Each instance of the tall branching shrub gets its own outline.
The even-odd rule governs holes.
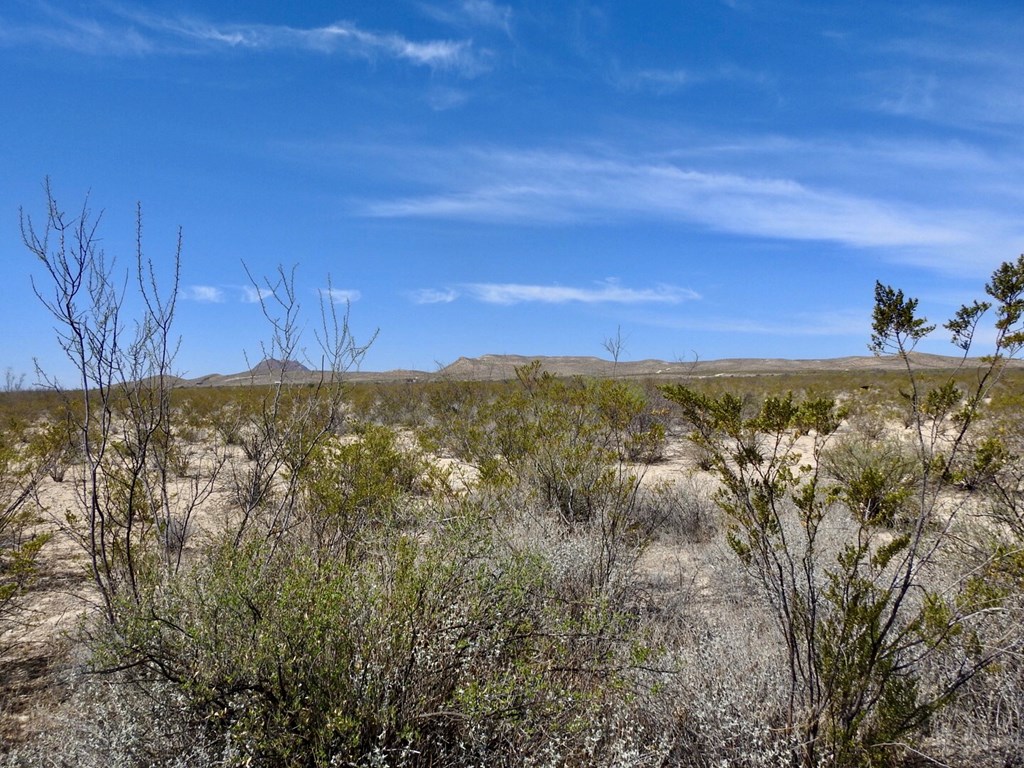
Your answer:
[[[955,384],[959,370],[935,387],[925,387],[915,372],[912,351],[935,328],[917,314],[917,301],[890,287],[876,285],[871,348],[878,354],[894,354],[905,364],[913,472],[898,458],[888,470],[900,474],[895,481],[880,474],[881,463],[863,465],[851,473],[848,461],[830,479],[823,471],[824,450],[841,424],[842,413],[831,400],[769,397],[753,408],[731,395],[711,396],[677,384],[665,388],[666,396],[678,403],[720,486],[716,499],[730,521],[729,543],[759,584],[776,620],[789,661],[789,727],[797,739],[794,760],[809,767],[824,759],[841,766],[886,760],[892,749],[913,737],[962,685],[1006,648],[983,648],[972,639],[978,622],[995,607],[991,600],[973,601],[978,572],[961,574],[951,589],[936,589],[930,577],[953,545],[952,531],[965,500],[953,498],[955,468],[969,446],[968,436],[1007,362],[1024,344],[1020,321],[1024,312],[1024,259],[1000,265],[985,289],[991,300],[963,306],[946,326],[963,356],[960,366],[977,365],[974,388],[964,392]],[[968,359],[980,319],[995,305],[995,345],[991,354],[974,363]],[[955,648],[963,659],[925,687],[921,678],[925,663]],[[829,547],[827,533],[845,528],[851,533],[837,545]]]
[[[115,603],[123,593],[139,598],[141,573],[160,559],[159,550],[168,551],[167,534],[178,526],[168,488],[167,459],[172,438],[171,419],[172,365],[178,342],[171,332],[178,293],[181,234],[171,257],[170,288],[161,293],[154,262],[143,254],[141,206],[136,213],[136,253],[131,268],[123,274],[99,246],[99,217],[93,217],[86,201],[78,217],[68,216],[60,207],[46,181],[46,212],[38,228],[31,216],[21,213],[22,240],[43,270],[43,279],[32,283],[37,296],[56,321],[57,339],[77,376],[72,388],[51,378],[49,384],[78,406],[67,406],[84,464],[77,480],[80,514],[69,518],[69,530],[85,548],[108,622],[116,621]],[[128,284],[135,285],[134,299],[141,305],[140,315],[129,317],[125,309]]]

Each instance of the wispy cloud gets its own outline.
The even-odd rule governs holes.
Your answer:
[[[180,296],[183,300],[201,303],[225,303],[231,295],[234,299],[243,303],[254,304],[272,298],[274,292],[268,287],[257,287],[252,285],[222,286],[198,285],[191,285],[181,289]],[[359,290],[336,289],[318,289],[316,293],[320,297],[333,303],[344,303],[358,300],[361,296]]]
[[[414,303],[421,304],[429,304],[450,303],[456,300],[460,293],[454,289],[437,289],[427,288],[414,291],[410,293],[410,297]]]
[[[640,89],[650,88],[656,91],[669,92],[700,82],[704,79],[685,69],[666,70],[660,69],[644,69],[624,77],[620,80],[620,84]]]
[[[270,288],[258,287],[250,285],[240,286],[242,301],[246,303],[259,303],[273,296],[273,292]]]
[[[463,0],[461,4],[464,14],[478,24],[496,27],[508,30],[513,12],[509,6],[493,2],[489,0]]]
[[[700,295],[692,290],[676,286],[660,284],[650,288],[632,288],[624,286],[616,279],[607,279],[589,287],[511,283],[471,283],[462,285],[457,289],[425,289],[415,292],[412,296],[413,300],[420,304],[449,303],[464,295],[479,302],[505,306],[526,303],[559,304],[573,303],[596,304],[603,303],[626,304],[677,304],[700,299]]]
[[[700,170],[663,159],[616,157],[549,151],[482,151],[460,154],[476,161],[467,168],[463,161],[463,176],[449,179],[452,189],[437,194],[369,202],[360,211],[370,217],[409,217],[538,223],[620,218],[656,218],[699,224],[719,231],[770,238],[830,241],[858,247],[895,246],[935,247],[963,244],[970,239],[944,212],[927,211],[906,203],[873,198],[804,183],[780,176]]]
[[[914,33],[881,43],[869,58],[873,67],[862,74],[871,89],[861,102],[867,107],[903,117],[911,117],[945,125],[1003,132],[1016,129],[1024,118],[1024,95],[1019,84],[1024,81],[1024,64],[1019,55],[1019,42],[1024,30],[1024,21],[1019,12],[978,14],[966,7],[958,10],[949,6],[919,12],[915,20]]]
[[[507,33],[511,29],[512,10],[509,6],[493,2],[492,0],[458,0],[454,2],[436,3],[420,3],[420,9],[428,16],[451,26],[463,28],[470,27],[499,29]]]
[[[668,95],[684,89],[703,84],[728,82],[743,83],[764,87],[772,86],[773,80],[768,74],[749,70],[732,65],[726,65],[713,70],[697,71],[681,68],[670,69],[652,68],[624,71],[616,70],[611,77],[612,83],[618,90],[648,92],[657,95]]]
[[[0,17],[0,46],[9,47],[43,46],[68,50],[89,55],[144,55],[156,52],[163,47],[158,42],[116,14],[111,18],[99,19],[94,16],[77,16],[45,2],[40,2],[33,5],[36,14],[34,19],[26,21],[13,21],[9,18]]]
[[[224,291],[220,288],[215,286],[201,285],[192,285],[185,288],[182,293],[182,299],[203,303],[221,303],[225,301],[225,296]]]
[[[427,90],[425,98],[429,106],[436,111],[443,111],[461,106],[467,102],[469,95],[467,92],[461,89],[439,86],[434,86]]]
[[[34,20],[18,23],[8,22],[0,24],[0,43],[7,46],[46,45],[96,55],[140,55],[156,53],[211,52],[234,49],[261,52],[288,50],[348,55],[370,59],[389,58],[437,70],[451,70],[473,75],[486,68],[486,55],[475,49],[471,40],[412,40],[398,33],[365,30],[353,22],[343,20],[319,27],[295,27],[279,25],[216,22],[189,16],[161,16],[123,6],[106,5],[95,9],[91,17],[77,16],[40,4],[41,11]]]
[[[361,291],[354,289],[322,288],[318,290],[319,297],[334,304],[345,304],[357,301],[361,298]]]
[[[740,0],[721,0],[722,4],[736,11],[741,11],[745,12],[750,11],[752,7],[751,3]]]

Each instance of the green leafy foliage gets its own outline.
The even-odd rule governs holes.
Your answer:
[[[997,318],[995,326],[999,335],[997,346],[1005,348],[999,351],[1011,356],[1018,352],[1024,344],[1024,333],[1019,326],[1024,314],[1024,255],[1020,255],[1015,262],[1005,262],[996,269],[984,290],[997,302]]]
[[[717,499],[730,524],[726,540],[747,569],[756,577],[775,616],[787,650],[791,685],[787,723],[800,745],[793,751],[794,762],[811,767],[823,759],[840,766],[888,764],[894,744],[912,739],[966,682],[992,662],[1002,649],[986,653],[973,626],[976,617],[1001,605],[1004,596],[984,589],[974,568],[956,583],[952,598],[928,589],[928,572],[941,553],[952,549],[951,519],[957,512],[942,509],[940,501],[958,472],[972,483],[997,476],[1008,455],[997,439],[982,439],[972,452],[968,434],[1004,369],[1003,355],[1017,351],[1024,257],[1015,264],[1000,266],[986,290],[999,303],[995,354],[984,360],[969,389],[962,389],[954,375],[929,386],[915,372],[909,352],[935,328],[916,315],[917,301],[892,288],[876,283],[872,351],[900,355],[907,369],[910,440],[844,438],[824,450],[842,415],[829,401],[769,395],[755,405],[730,394],[710,395],[679,385],[665,387],[665,395],[678,404],[709,469],[721,484]],[[963,353],[969,352],[977,324],[989,305],[978,302],[962,309],[947,326]],[[845,514],[853,525],[853,535],[832,552],[823,544],[824,521]],[[948,654],[959,657],[927,691],[922,683],[926,665]],[[813,434],[809,460],[796,449],[799,438]]]
[[[127,614],[106,647],[110,664],[137,663],[178,685],[207,727],[239,744],[239,760],[284,765],[327,765],[379,761],[388,765],[517,764],[557,732],[570,750],[582,750],[584,725],[597,713],[604,692],[613,690],[621,619],[600,602],[559,604],[548,567],[538,555],[498,548],[490,524],[468,505],[436,527],[429,540],[383,525],[365,539],[365,557],[356,560],[325,557],[320,550],[257,538],[219,548],[209,560],[152,595],[151,601]]]
[[[822,457],[823,467],[831,478],[837,481],[831,490],[833,496],[843,502],[860,523],[892,527],[898,522],[906,523],[913,513],[913,503],[920,472],[917,462],[906,445],[896,439],[871,440],[853,437],[836,442]]]
[[[74,412],[74,406],[68,402],[67,407],[49,415],[30,438],[28,452],[45,467],[48,475],[56,482],[62,482],[70,465],[81,460],[81,437],[75,425],[81,420]]]
[[[308,521],[317,548],[325,553],[344,550],[349,558],[362,549],[357,539],[367,530],[397,524],[408,505],[403,503],[415,490],[421,475],[427,471],[426,461],[412,449],[400,446],[396,434],[388,427],[368,425],[354,439],[343,441],[337,438],[319,445],[303,468],[299,486],[302,499],[300,515]]]
[[[928,335],[935,329],[935,325],[928,325],[926,320],[916,315],[918,300],[905,298],[903,292],[876,281],[871,340],[870,349],[876,354],[899,352],[903,354],[911,349],[922,339]]]

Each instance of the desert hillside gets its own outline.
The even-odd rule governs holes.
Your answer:
[[[351,371],[344,373],[347,380],[358,382],[496,381],[515,379],[517,368],[538,360],[544,370],[556,376],[584,376],[588,377],[669,379],[723,376],[765,376],[791,374],[877,372],[897,372],[905,370],[905,363],[897,356],[853,356],[820,359],[736,358],[671,362],[653,359],[615,362],[592,356],[537,356],[506,354],[486,354],[476,357],[462,357],[434,371],[405,370],[373,371]],[[282,377],[291,383],[314,383],[325,375],[297,361],[265,360],[249,370],[231,374],[210,374],[181,380],[181,386],[232,386],[270,383]],[[937,371],[954,370],[961,366],[974,367],[980,364],[979,360],[914,352],[909,356],[915,369]],[[1012,365],[1019,366],[1019,361],[1012,361]]]

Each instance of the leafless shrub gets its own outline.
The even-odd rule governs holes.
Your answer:
[[[638,525],[656,535],[676,541],[707,542],[717,530],[721,512],[713,502],[710,488],[690,476],[678,481],[658,483],[644,489],[635,514]]]

